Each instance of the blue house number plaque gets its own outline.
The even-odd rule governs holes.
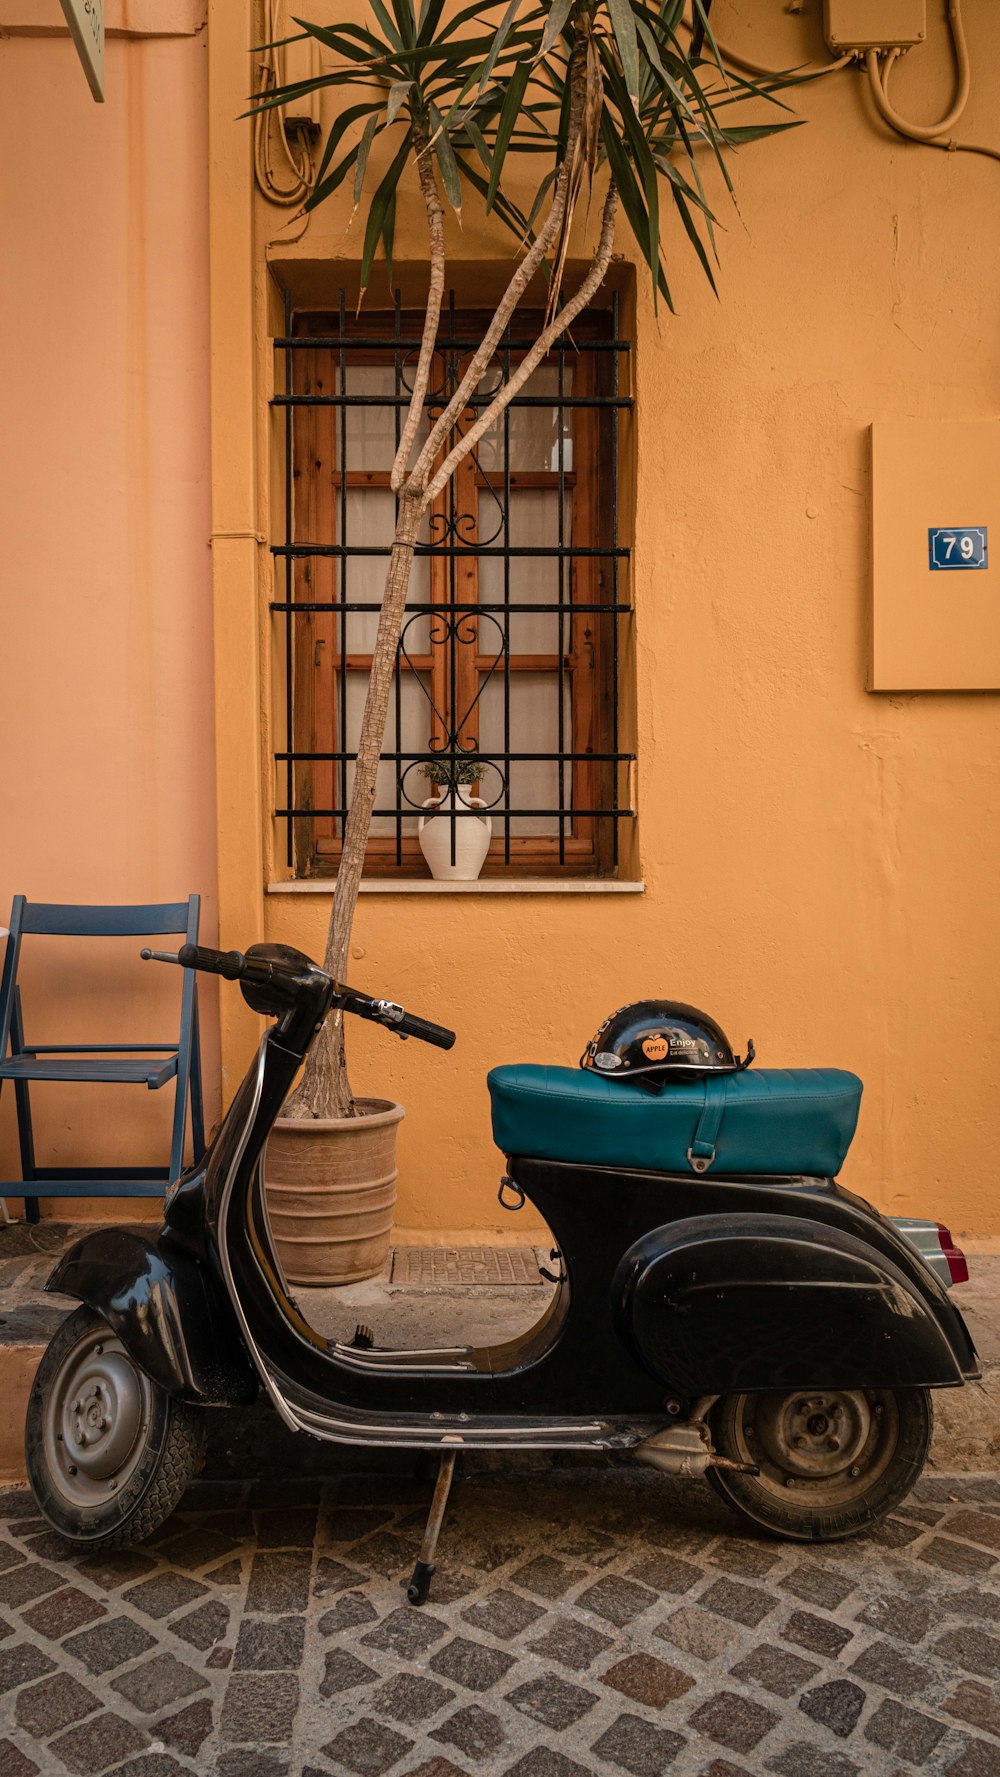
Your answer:
[[[983,527],[941,527],[928,529],[929,566],[931,570],[947,570],[984,569],[988,568],[987,529]]]

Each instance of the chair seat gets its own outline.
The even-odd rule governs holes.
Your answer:
[[[0,1061],[0,1079],[43,1081],[144,1084],[151,1090],[159,1089],[177,1075],[177,1052],[161,1057],[143,1057],[88,1059],[70,1055],[63,1059],[22,1054]]]
[[[125,1168],[102,1171],[98,1169],[81,1169],[77,1172],[52,1168],[40,1172],[38,1176],[26,1181],[21,1179],[0,1180],[0,1196],[19,1196],[30,1202],[41,1197],[96,1198],[130,1196],[161,1198],[171,1177],[169,1168],[150,1169],[150,1177]]]

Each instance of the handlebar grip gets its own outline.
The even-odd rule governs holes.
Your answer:
[[[446,1050],[450,1050],[457,1039],[454,1031],[425,1020],[405,1011],[402,1018],[391,1026],[398,1034],[415,1038]]]
[[[240,951],[233,950],[225,953],[208,947],[185,944],[178,949],[177,960],[183,967],[219,975],[229,980],[239,979],[246,971],[246,959]]]

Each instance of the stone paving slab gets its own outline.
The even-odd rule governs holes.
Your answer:
[[[476,1460],[456,1483],[428,1605],[414,1610],[403,1597],[430,1491],[401,1453],[342,1453],[327,1480],[199,1481],[169,1523],[142,1549],[84,1559],[65,1550],[21,1489],[0,1496],[0,1777],[176,1777],[188,1771],[234,1777],[610,1777],[907,1777],[1000,1777],[1000,1481],[990,1476],[932,1476],[875,1535],[838,1545],[796,1547],[749,1536],[704,1483],[679,1483],[624,1462]]]

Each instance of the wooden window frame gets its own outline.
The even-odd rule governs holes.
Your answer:
[[[616,821],[607,811],[617,809],[617,700],[608,669],[618,670],[617,609],[574,609],[617,604],[618,572],[611,572],[610,541],[617,545],[617,515],[608,491],[617,491],[617,406],[576,405],[605,393],[615,329],[611,310],[588,313],[547,362],[572,366],[572,401],[563,408],[571,423],[572,467],[540,470],[511,469],[505,437],[500,470],[484,472],[471,452],[429,514],[428,589],[430,634],[439,614],[476,629],[474,646],[462,637],[421,654],[401,654],[399,673],[418,672],[429,680],[428,755],[450,745],[444,715],[462,752],[479,744],[479,701],[486,675],[501,672],[507,689],[516,675],[541,672],[557,674],[571,712],[558,746],[571,760],[571,794],[557,798],[566,811],[556,833],[524,834],[500,795],[493,809],[494,833],[483,876],[610,876],[617,865]],[[347,761],[329,756],[351,748],[337,693],[350,674],[367,679],[371,654],[339,652],[351,559],[320,551],[339,537],[346,493],[389,492],[389,470],[348,467],[345,485],[339,461],[347,433],[344,406],[335,402],[340,367],[355,365],[398,365],[400,331],[409,338],[420,317],[370,313],[346,322],[342,314],[306,313],[295,317],[288,388],[301,404],[289,408],[292,478],[288,511],[295,542],[287,588],[295,622],[285,625],[290,655],[284,676],[292,702],[288,725],[294,763],[289,774],[296,811],[318,811],[290,821],[289,861],[297,878],[336,876],[341,848],[342,815],[325,812],[346,806]],[[504,543],[510,539],[508,495],[528,490],[562,491],[561,546],[570,535],[573,549],[559,556],[561,654],[510,654],[508,613],[500,615],[505,647],[489,649],[473,609],[461,618],[455,604],[479,606],[479,499],[500,482]],[[416,767],[397,762],[397,834],[372,834],[367,845],[365,875],[412,880],[430,875],[415,834],[400,831],[431,787]],[[457,317],[462,337],[477,338],[488,318],[468,310]],[[432,390],[455,375],[447,347],[436,362]],[[471,792],[493,800],[496,771],[488,765]],[[498,356],[506,375],[525,349],[515,341]],[[541,316],[525,316],[518,339],[530,338]],[[433,545],[450,536],[462,546],[436,555]],[[512,557],[508,586],[523,558]],[[457,425],[463,430],[474,416],[467,410]],[[441,409],[428,402],[431,421]]]

